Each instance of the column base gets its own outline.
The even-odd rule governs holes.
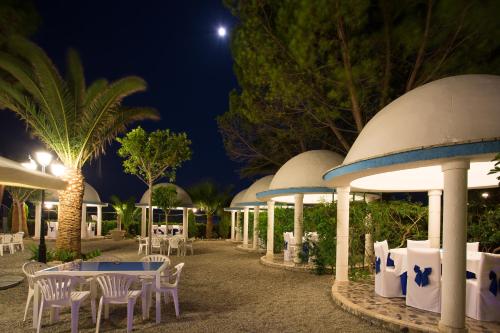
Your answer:
[[[265,258],[270,261],[274,261],[275,256],[274,253],[266,253]]]
[[[449,326],[445,324],[440,321],[438,324],[438,328],[439,332],[444,333],[463,333],[468,332],[468,329],[464,327],[465,328],[457,328]]]

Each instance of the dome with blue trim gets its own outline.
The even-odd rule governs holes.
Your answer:
[[[498,185],[495,177],[486,175],[493,164],[490,162],[495,153],[500,151],[500,76],[488,75],[461,75],[442,79],[426,84],[407,93],[392,102],[375,115],[366,125],[351,148],[342,165],[329,170],[323,177],[333,186],[351,186],[358,189],[382,191],[401,191],[439,189],[443,186],[440,165],[447,160],[459,158],[470,159],[469,188],[479,188]]]
[[[327,150],[311,150],[297,155],[286,162],[276,173],[271,182],[267,191],[257,193],[257,198],[263,200],[272,199],[279,202],[294,203],[294,194],[304,194],[304,203],[331,202],[334,189],[328,186],[322,177],[325,172],[334,166],[340,165],[343,160],[342,156],[334,152]]]
[[[226,211],[239,211],[243,208],[238,206],[238,203],[242,202],[242,200],[246,192],[246,189],[244,189],[236,194],[232,200],[229,207],[224,209]]]
[[[269,186],[272,180],[274,175],[270,175],[259,179],[252,184],[245,192],[240,202],[236,203],[237,206],[244,207],[265,206],[266,204],[265,200],[257,199],[257,193],[265,191],[269,189]]]
[[[153,186],[153,190],[158,187],[175,186],[177,194],[177,199],[179,202],[179,207],[193,207],[192,199],[189,195],[184,189],[177,185],[169,183],[159,183],[154,185]],[[149,188],[143,195],[138,205],[136,206],[148,206],[149,198]]]

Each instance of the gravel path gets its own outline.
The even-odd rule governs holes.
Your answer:
[[[171,256],[174,264],[182,261],[186,263],[181,279],[180,298],[181,318],[176,320],[172,302],[162,307],[162,325],[157,325],[150,321],[143,322],[140,316],[140,304],[135,306],[134,331],[141,332],[296,332],[386,332],[382,329],[373,326],[347,313],[332,303],[330,294],[331,284],[331,276],[318,276],[309,273],[291,272],[266,267],[260,264],[257,254],[245,253],[234,249],[234,245],[224,241],[195,242],[195,255],[184,257]],[[24,282],[17,287],[0,291],[0,327],[2,332],[31,332],[31,312],[24,324],[22,319],[27,293],[27,286]],[[84,252],[98,247],[107,254],[117,255],[125,260],[138,260],[136,243],[132,241],[115,242],[107,240],[96,242],[84,242]],[[126,331],[126,306],[111,307],[109,321],[105,321],[101,327],[102,332]],[[20,274],[22,263],[30,256],[27,252],[0,257],[0,271]],[[48,315],[44,316],[43,332],[69,332],[69,310],[64,310],[61,315],[61,321],[52,325],[48,323]],[[85,303],[80,310],[80,332],[94,332],[95,328],[90,319],[90,303]],[[153,307],[150,318],[154,318]]]

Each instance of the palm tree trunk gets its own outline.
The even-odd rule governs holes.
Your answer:
[[[63,249],[77,252],[79,255],[81,252],[81,222],[82,206],[84,190],[84,178],[80,169],[71,169],[62,177],[68,184],[66,189],[59,192],[58,235],[56,242],[57,249]]]
[[[27,213],[25,208],[26,206],[25,202],[21,202],[20,204],[21,212],[21,217],[19,229],[21,229],[18,231],[23,231],[24,233],[24,237],[29,237],[29,232],[27,224]]]
[[[18,232],[20,229],[20,221],[21,215],[20,217],[21,212],[19,208],[19,203],[17,200],[13,200],[12,205],[11,228],[11,232],[14,233]]]
[[[213,216],[211,214],[207,214],[206,234],[206,237],[207,239],[212,238],[213,222]]]

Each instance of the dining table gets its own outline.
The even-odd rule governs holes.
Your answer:
[[[389,250],[390,259],[394,260],[394,270],[398,276],[402,274],[407,271],[407,248],[395,248]],[[466,262],[466,270],[477,275],[478,274],[481,255],[481,252],[467,251]],[[440,249],[441,261],[443,258],[443,249]]]
[[[62,275],[85,278],[90,281],[90,286],[91,298],[97,298],[97,287],[95,277],[99,275],[118,273],[139,276],[142,278],[150,279],[155,283],[156,291],[155,295],[156,307],[156,323],[161,323],[161,295],[159,291],[161,281],[160,277],[163,271],[168,268],[168,262],[95,262],[75,261],[51,267],[35,272],[35,276]],[[36,324],[38,320],[40,300],[41,294],[37,283],[35,283],[33,309],[33,327],[36,328]],[[149,311],[142,317],[148,318]]]

